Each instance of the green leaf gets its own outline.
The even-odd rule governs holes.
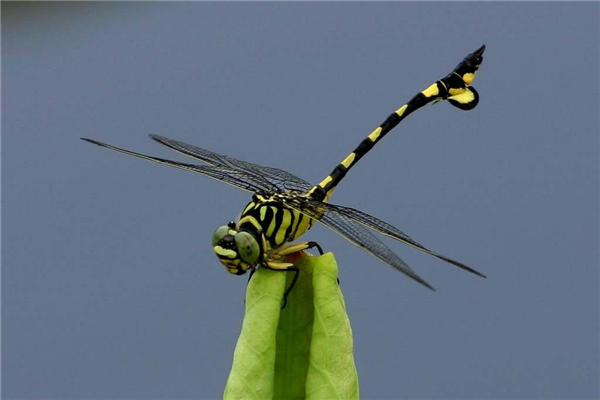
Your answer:
[[[354,363],[352,334],[341,291],[337,282],[338,270],[333,254],[328,253],[320,257],[302,256],[292,262],[301,270],[298,282],[289,296],[286,309],[280,310],[285,290],[291,282],[294,273],[273,271],[259,268],[248,285],[246,300],[246,311],[240,336],[235,350],[233,363],[223,398],[227,400],[242,399],[311,399],[358,399],[358,377]]]

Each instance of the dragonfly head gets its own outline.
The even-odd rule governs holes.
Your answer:
[[[258,262],[261,252],[260,246],[254,235],[250,232],[244,230],[238,231],[236,228],[235,222],[231,221],[228,225],[217,228],[213,235],[212,243],[214,252],[219,260],[231,274],[240,275],[245,274],[247,270],[253,268]]]

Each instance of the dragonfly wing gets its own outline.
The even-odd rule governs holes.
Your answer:
[[[254,176],[256,180],[264,181],[264,185],[269,184],[279,191],[287,190],[291,190],[303,192],[307,191],[313,186],[304,180],[286,171],[276,168],[263,166],[237,159],[230,156],[218,154],[202,148],[189,144],[157,135],[148,135],[154,140],[182,154],[207,163],[213,165],[218,165],[227,166],[233,169],[239,169]]]
[[[433,251],[418,243],[404,232],[388,223],[361,211],[351,208],[323,202],[322,206],[326,213],[330,213],[342,215],[347,218],[352,220],[384,235],[416,248],[424,252],[481,277],[486,278],[485,275],[471,268],[460,262]]]
[[[291,198],[284,201],[287,206],[300,212],[328,227],[355,245],[359,247],[423,285],[432,290],[436,291],[431,285],[417,274],[397,255],[367,229],[362,225],[343,215],[336,212],[331,212],[321,206],[326,205],[326,203],[322,203],[303,198]]]
[[[172,167],[190,171],[196,173],[207,176],[230,185],[253,193],[259,191],[269,191],[274,189],[272,184],[256,178],[254,174],[251,174],[241,169],[235,169],[225,165],[199,165],[183,163],[142,154],[124,149],[94,140],[85,138],[82,138],[84,141],[119,152],[155,162]]]

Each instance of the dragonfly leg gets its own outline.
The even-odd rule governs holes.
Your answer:
[[[292,264],[283,262],[268,261],[268,262],[263,263],[263,266],[274,271],[281,271],[285,272],[290,271],[294,271],[294,276],[291,283],[284,293],[283,303],[281,309],[284,309],[287,303],[287,298],[293,289],[299,277],[299,269]],[[316,247],[319,253],[323,255],[323,251],[321,247],[318,243],[312,241],[310,242],[305,242],[291,245],[277,251],[270,256],[278,260],[285,256]]]
[[[286,270],[288,271],[292,271],[294,272],[294,276],[291,283],[284,293],[282,307],[281,305],[281,310],[282,310],[286,307],[287,303],[287,298],[293,289],[298,279],[299,275],[299,268],[295,267],[291,267]]]
[[[296,283],[299,276],[299,268],[295,267],[292,263],[286,263],[274,262],[266,262],[261,265],[270,270],[280,272],[287,272],[292,271],[294,272],[294,276],[291,283],[284,293],[283,298],[281,309],[285,308],[287,304],[287,297],[291,292]]]
[[[321,255],[325,254],[324,253],[320,245],[316,242],[311,241],[306,243],[308,247],[307,248],[307,249],[311,248],[316,247],[320,254]],[[338,277],[337,280],[338,285],[340,285],[340,281]]]
[[[322,255],[324,254],[324,253],[321,247],[317,242],[311,241],[306,243],[307,245],[307,249],[309,249],[315,247],[316,247],[321,256]]]
[[[298,252],[316,247],[321,256],[324,253],[320,245],[316,242],[310,241],[311,242],[306,242],[294,244],[278,250],[272,254],[273,257],[278,258],[291,254]]]
[[[306,248],[309,249],[315,247],[316,247],[321,256],[322,255],[325,254],[324,253],[320,245],[316,242],[311,241],[306,243],[308,247]],[[338,277],[337,280],[338,285],[340,285],[340,281]]]

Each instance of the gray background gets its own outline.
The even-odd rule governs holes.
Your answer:
[[[86,136],[150,154],[182,159],[146,138],[149,133],[161,134],[241,158],[286,169],[317,183],[383,119],[417,92],[450,71],[464,56],[486,42],[486,58],[474,84],[482,97],[478,108],[466,113],[444,104],[427,107],[407,119],[352,171],[331,200],[364,210],[393,223],[424,244],[482,270],[490,279],[482,280],[401,244],[389,244],[439,291],[432,293],[320,226],[305,235],[336,254],[355,341],[355,354],[363,398],[596,398],[598,394],[598,214],[599,3],[531,3],[325,3],[190,3],[2,4],[2,395],[8,399],[220,398],[225,384],[242,318],[246,279],[229,276],[215,259],[209,244],[213,229],[238,215],[249,194],[198,176],[96,148],[77,139]]]

